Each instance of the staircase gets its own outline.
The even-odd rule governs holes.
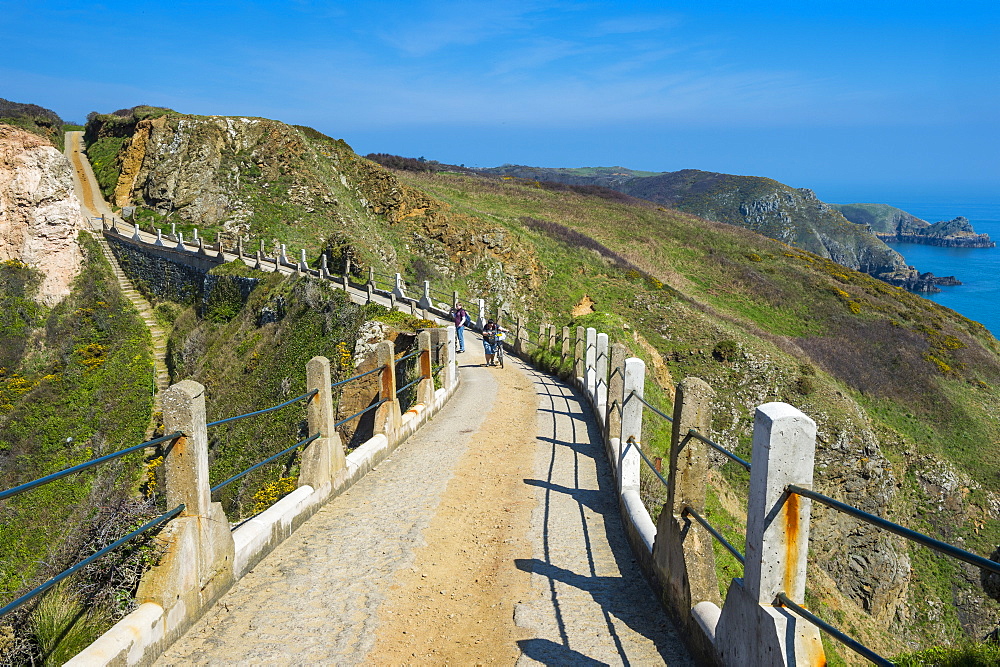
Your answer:
[[[152,339],[154,358],[154,370],[156,389],[154,396],[154,413],[161,411],[160,398],[161,393],[169,387],[170,379],[166,363],[167,336],[157,321],[150,304],[134,286],[119,265],[109,246],[101,233],[97,232],[89,232],[99,243],[103,253],[109,262],[115,274],[120,287],[125,295],[138,311],[150,332]]]

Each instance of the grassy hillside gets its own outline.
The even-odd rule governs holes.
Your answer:
[[[85,265],[69,296],[51,311],[41,307],[31,298],[41,276],[18,262],[0,262],[0,364],[0,488],[6,489],[61,469],[142,442],[151,417],[153,379],[150,336],[137,312],[120,292],[110,268],[94,241],[84,236]],[[144,501],[139,487],[144,479],[143,456],[134,454],[0,502],[0,597],[5,603],[128,532],[154,509]],[[89,568],[56,595],[67,603],[78,598],[108,622],[128,610],[129,592],[143,557],[141,545],[123,552],[100,567]],[[19,629],[18,636],[27,638],[24,613],[3,619]],[[22,642],[14,662],[27,661],[33,647]]]
[[[150,133],[141,155],[131,135],[114,151],[120,164],[150,163],[130,186],[119,174],[111,185],[140,205],[144,220],[188,229],[196,223],[210,240],[215,232],[243,235],[251,249],[262,239],[269,250],[275,240],[306,249],[312,263],[325,251],[336,271],[349,257],[354,271],[401,272],[411,280],[433,279],[436,287],[490,295],[492,304],[537,323],[596,326],[650,362],[650,397],[668,409],[672,384],[689,374],[705,378],[716,390],[714,438],[748,457],[753,408],[776,399],[796,405],[818,422],[817,489],[868,510],[988,556],[1000,541],[997,518],[999,465],[991,451],[1000,438],[995,406],[1000,398],[1000,346],[983,327],[945,308],[808,252],[738,227],[584,188],[544,186],[539,182],[436,172],[390,172],[357,156],[343,143],[310,130],[259,119],[223,119],[168,115],[140,128]],[[886,653],[984,635],[1000,622],[1000,607],[984,593],[975,573],[817,508],[813,531],[809,603]],[[176,318],[175,350],[201,349],[175,371],[237,389],[238,360],[269,342],[255,337],[252,312],[262,305],[254,302],[224,322],[212,322],[193,312]],[[712,517],[738,540],[743,524],[739,508],[747,483],[743,470],[717,460],[710,493]],[[648,445],[662,453],[667,429],[660,427],[647,434]],[[739,573],[727,556],[719,556],[722,581]],[[275,395],[295,395],[292,381],[269,391]],[[794,206],[822,209],[800,196]],[[763,202],[773,191],[749,192]],[[760,186],[766,179],[750,179],[747,188]],[[214,162],[199,161],[202,154],[219,156]],[[711,188],[699,193],[714,202]]]
[[[727,225],[711,223],[678,212],[555,191],[518,182],[407,173],[398,177],[473,216],[484,216],[535,250],[547,279],[524,305],[533,321],[595,325],[646,358],[662,363],[656,375],[663,388],[689,374],[704,378],[717,390],[715,429],[717,440],[748,457],[752,409],[765,401],[782,400],[798,406],[817,421],[820,434],[817,488],[851,503],[988,555],[1000,539],[993,510],[1000,468],[986,443],[1000,443],[1000,428],[993,408],[1000,397],[1000,345],[982,326],[936,304],[818,256]],[[821,569],[811,580],[830,582],[815,604],[838,592],[860,612],[873,614],[869,623],[857,622],[863,635],[905,617],[909,628],[904,645],[883,634],[868,639],[889,650],[982,635],[996,625],[998,607],[962,569],[889,539],[868,534],[868,572],[859,577],[849,572],[847,549],[862,548],[863,541],[844,537],[852,528],[828,513],[817,511],[814,557]],[[720,499],[746,488],[744,474],[727,463],[713,498]],[[715,516],[739,535],[741,519],[717,500]],[[881,572],[899,568],[900,554],[920,564],[920,575]],[[608,253],[589,249],[568,231],[581,232],[604,246]],[[595,313],[570,321],[567,312],[591,300]],[[931,612],[927,599],[941,600],[945,614]],[[964,479],[950,493],[943,478]],[[940,503],[946,497],[948,507],[934,513],[925,510]],[[720,555],[720,568],[736,574]]]

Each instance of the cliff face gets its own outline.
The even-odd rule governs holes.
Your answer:
[[[767,178],[738,176],[693,170],[684,170],[656,176],[632,179],[621,187],[625,193],[676,208],[710,220],[744,227],[788,244],[807,250],[851,268],[875,275],[894,272],[907,268],[903,258],[875,237],[866,227],[849,222],[842,214],[818,199],[810,189],[796,189]]]
[[[82,257],[76,238],[78,225],[84,217],[74,191],[70,163],[48,141],[35,134],[0,123],[0,261],[14,260],[23,262],[42,271],[44,277],[38,297],[50,306],[69,294],[72,280],[79,273]]]
[[[846,205],[831,205],[852,222],[868,226],[882,241],[914,243],[950,247],[986,248],[996,246],[987,234],[977,234],[966,217],[959,216],[950,221],[942,221],[931,224],[900,209],[883,204],[848,204]]]

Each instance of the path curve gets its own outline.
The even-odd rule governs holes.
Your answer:
[[[468,352],[459,356],[463,384],[442,411],[368,476],[323,508],[241,580],[155,664],[660,664],[693,665],[637,567],[624,536],[597,428],[583,403],[569,387],[509,357],[506,369],[485,368],[479,340],[470,335]]]

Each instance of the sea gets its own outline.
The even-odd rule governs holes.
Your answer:
[[[922,296],[958,312],[968,318],[980,322],[996,337],[1000,338],[1000,247],[986,248],[950,248],[908,243],[889,243],[907,262],[921,272],[931,272],[937,276],[954,276],[962,282],[962,286],[942,286],[940,293]],[[962,216],[969,219],[977,233],[988,233],[994,242],[1000,243],[1000,201],[993,203],[930,202],[931,201],[884,201],[930,223]]]

